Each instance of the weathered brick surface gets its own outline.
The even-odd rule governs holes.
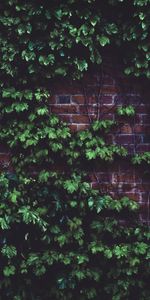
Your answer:
[[[80,81],[72,81],[64,79],[61,81],[53,83],[52,88],[52,95],[49,100],[50,113],[54,113],[60,116],[61,120],[66,121],[73,132],[87,129],[89,125],[93,120],[102,119],[116,120],[120,124],[118,129],[112,132],[106,140],[110,143],[118,143],[126,147],[131,155],[136,152],[150,151],[150,114],[149,89],[146,85],[146,82],[141,81],[130,78],[126,78],[123,74],[119,65],[112,66],[112,60],[110,58],[103,67],[103,74],[98,74],[95,72],[88,74]],[[137,200],[141,205],[141,220],[148,221],[150,209],[150,175],[145,175],[145,168],[137,167],[130,164],[127,160],[120,159],[110,165],[108,164],[97,164],[95,167],[95,175],[90,173],[89,177],[93,188],[99,188],[102,193],[108,193],[117,198],[126,195],[133,199]],[[115,112],[119,105],[135,105],[136,116],[130,118],[117,116]],[[70,95],[70,104],[58,104],[59,96]],[[5,150],[0,151],[4,156],[0,155],[1,169],[6,167],[4,161],[8,162],[8,158],[4,154]]]
[[[86,76],[79,82],[70,82],[64,81],[54,85],[52,101],[50,100],[51,111],[57,113],[61,119],[67,121],[72,131],[88,129],[89,123],[96,119],[105,119],[116,120],[120,125],[118,129],[110,134],[107,138],[107,142],[112,143],[117,143],[126,147],[131,155],[136,152],[150,151],[150,106],[148,92],[145,87],[145,83],[139,81],[132,78],[128,79],[123,74],[120,67],[113,68],[109,59],[104,67],[103,78],[95,73]],[[145,179],[144,170],[139,167],[133,166],[129,163],[120,159],[120,161],[115,162],[110,166],[106,164],[103,166],[96,166],[95,175],[91,174],[90,179],[93,188],[99,188],[104,193],[108,193],[118,198],[126,194],[128,196],[140,202],[141,206],[141,218],[147,221],[149,211],[148,206],[150,194],[149,183],[150,185],[150,177]],[[125,117],[117,116],[115,112],[119,105],[134,105],[136,113],[135,117]],[[57,97],[60,95],[70,95],[71,102],[69,105],[57,104]]]

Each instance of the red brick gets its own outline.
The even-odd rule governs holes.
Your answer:
[[[124,144],[133,144],[134,142],[134,140],[133,135],[129,134],[131,135],[125,134],[121,134],[119,135],[115,138],[115,140],[116,142],[123,145]]]
[[[97,102],[95,95],[89,95],[85,96],[85,104],[96,104]]]
[[[108,93],[106,94],[114,94],[118,92],[119,92],[119,88],[118,87],[114,85],[115,86],[103,86],[102,89],[102,93],[104,94]]]
[[[111,105],[107,106],[101,105],[99,107],[101,113],[106,114],[110,113],[108,112],[114,113],[116,109],[114,106],[114,105],[109,106]]]
[[[72,123],[85,124],[89,124],[89,117],[86,115],[72,115]]]
[[[72,122],[71,115],[67,114],[69,115],[59,115],[61,121],[62,120],[63,122],[70,123]]]
[[[102,101],[103,105],[113,104],[113,97],[109,95],[102,95]]]
[[[134,130],[135,133],[140,133],[144,132],[145,126],[141,125],[137,125],[139,124],[135,125]]]
[[[108,114],[100,114],[100,120],[114,120],[114,114],[110,113],[106,113]]]
[[[120,182],[125,183],[134,183],[135,181],[135,179],[134,174],[130,173],[132,174],[114,174],[114,178],[113,176],[114,180],[114,182],[117,183],[117,182],[120,183]]]
[[[92,88],[89,94],[88,90],[86,94],[87,95],[73,95],[72,97],[72,101],[73,103],[82,104],[86,104],[86,102],[90,104],[97,104],[98,91],[97,88]],[[110,87],[105,87],[103,91],[102,92],[102,97],[102,99],[100,95],[99,103],[100,102],[107,105],[109,104],[113,104],[113,99],[111,95],[109,95],[110,93]],[[112,86],[111,89],[111,93],[113,89],[113,87]],[[103,94],[107,94],[105,95],[103,95]]]
[[[51,106],[51,112],[57,114],[68,114],[77,113],[77,106],[73,105],[69,105],[65,104],[66,105],[60,104],[55,105]]]
[[[96,106],[90,105],[79,105],[79,113],[83,114],[87,114],[87,112],[92,114],[96,113],[97,109]]]
[[[81,104],[85,104],[85,97],[82,95],[73,95],[72,98],[72,103]]]
[[[133,132],[131,125],[129,124],[124,124],[123,127],[122,125],[120,129],[121,133],[128,134],[132,134],[132,130]]]
[[[56,97],[57,96],[53,95],[49,98],[49,101],[50,105],[53,104],[57,103],[56,102]]]
[[[78,126],[75,124],[69,124],[69,127],[72,132],[76,132],[78,130]]]
[[[77,130],[80,131],[81,130],[85,130],[89,128],[89,125],[87,124],[78,124],[77,126]]]
[[[134,128],[134,132],[137,133],[141,133],[150,134],[150,125],[140,125],[136,124]]]

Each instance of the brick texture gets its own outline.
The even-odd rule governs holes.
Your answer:
[[[119,65],[112,66],[111,59],[108,59],[104,64],[102,74],[93,71],[85,76],[80,82],[65,80],[53,83],[52,88],[52,95],[49,100],[50,113],[54,113],[60,116],[60,119],[68,123],[69,127],[73,132],[87,129],[89,125],[93,120],[104,119],[117,120],[120,124],[119,129],[111,133],[108,139],[109,142],[118,143],[124,146],[128,149],[130,154],[137,152],[150,151],[150,114],[149,89],[146,81],[141,83],[139,79],[127,78],[125,77]],[[150,222],[150,188],[150,175],[146,175],[144,168],[133,166],[125,160],[120,159],[110,165],[98,166],[94,174],[89,174],[91,184],[93,188],[99,188],[102,193],[107,193],[119,199],[122,196],[126,195],[140,203],[141,207],[141,213],[140,217],[142,221]],[[120,117],[115,114],[117,107],[121,105],[134,105],[136,113],[135,117]],[[1,169],[6,168],[9,163],[8,158],[3,149],[0,155],[0,165]],[[70,104],[58,104],[58,96],[70,96]]]
[[[103,71],[103,78],[99,80],[100,75],[95,72],[86,75],[81,82],[70,82],[66,80],[59,84],[55,83],[53,90],[53,95],[52,102],[50,99],[50,105],[51,111],[57,113],[61,119],[67,121],[72,131],[85,130],[93,120],[100,119],[108,119],[118,121],[120,125],[118,130],[114,131],[108,136],[107,141],[111,143],[117,143],[126,147],[131,155],[137,152],[150,151],[150,106],[148,92],[148,88],[145,81],[144,83],[139,80],[131,78],[129,79],[124,76],[120,66],[113,67],[110,59],[104,64]],[[108,193],[115,197],[119,198],[125,195],[137,201],[141,204],[141,220],[148,222],[150,209],[149,207],[150,189],[149,191],[150,178],[145,179],[144,168],[133,166],[120,158],[120,161],[115,162],[110,166],[100,166],[99,170],[95,170],[95,176],[90,174],[90,180],[93,188],[99,188],[102,193]],[[119,105],[133,105],[137,114],[133,117],[119,117],[115,113]],[[70,95],[71,101],[69,105],[57,104],[57,99],[59,95]]]

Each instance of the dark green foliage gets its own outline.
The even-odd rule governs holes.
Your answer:
[[[33,82],[37,82],[37,77],[44,81],[56,76],[65,76],[70,73],[73,77],[80,78],[83,72],[87,70],[92,63],[99,64],[102,62],[102,58],[103,48],[115,47],[115,51],[119,51],[120,55],[126,64],[125,71],[126,74],[144,75],[150,78],[149,64],[150,58],[149,32],[150,26],[149,22],[150,14],[150,0],[137,1],[133,0],[110,0],[98,2],[98,0],[82,1],[69,0],[65,1],[26,1],[23,3],[17,0],[7,0],[0,4],[1,8],[0,23],[1,29],[0,33],[1,65],[1,70],[9,77],[14,77],[18,76],[18,83],[25,85],[29,78]]]
[[[149,299],[148,285],[149,272],[148,263],[150,256],[148,228],[138,224],[136,221],[139,205],[125,197],[120,200],[115,200],[108,196],[100,196],[98,191],[91,190],[87,182],[81,182],[81,176],[75,174],[68,178],[63,172],[61,181],[59,176],[54,180],[54,174],[49,175],[49,179],[41,183],[38,175],[30,178],[24,178],[25,182],[20,182],[7,174],[1,176],[1,214],[0,218],[1,232],[1,294],[0,299],[39,299],[43,300],[50,299],[94,299],[136,299],[137,291],[140,299]]]
[[[148,280],[149,276],[149,234],[147,226],[139,225],[138,214],[138,205],[133,201],[125,197],[119,200],[112,199],[98,191],[91,188],[85,169],[89,171],[93,170],[95,159],[97,164],[103,163],[110,163],[118,156],[126,156],[127,152],[125,148],[106,142],[106,135],[115,124],[108,120],[94,122],[88,130],[71,135],[70,129],[55,116],[49,114],[49,103],[51,79],[68,75],[74,78],[80,78],[92,63],[101,64],[102,47],[119,45],[130,49],[128,58],[123,55],[129,65],[125,72],[149,76],[148,61],[149,50],[148,37],[149,1],[107,1],[100,5],[98,1],[90,0],[81,2],[71,0],[65,1],[31,1],[5,0],[0,5],[1,10],[0,21],[0,66],[1,70],[0,81],[1,90],[0,111],[0,142],[7,144],[10,148],[14,174],[9,172],[1,173],[0,180],[1,199],[0,204],[0,253],[1,263],[0,300],[71,300],[104,299],[108,300],[137,299],[137,295],[140,300],[150,299]],[[128,8],[127,3],[130,8],[131,15],[128,19]],[[126,108],[123,114],[131,115]]]
[[[138,165],[143,163],[147,163],[149,166],[150,162],[150,152],[143,152],[145,153],[140,153],[135,155],[132,159],[132,160],[134,164],[138,164]]]
[[[28,126],[28,135],[21,139],[22,135],[13,134],[13,130],[9,132],[1,131],[1,137],[6,137],[12,150],[12,159],[15,170],[15,175],[9,173],[1,174],[0,180],[1,196],[0,224],[1,228],[1,299],[19,299],[23,300],[32,299],[39,299],[43,300],[52,299],[97,299],[101,297],[105,299],[136,299],[137,291],[140,299],[149,299],[148,279],[149,275],[148,261],[150,256],[149,237],[148,227],[139,224],[137,203],[125,197],[117,201],[109,196],[101,195],[99,191],[91,189],[90,185],[83,170],[89,161],[96,159],[111,161],[117,155],[126,155],[125,148],[105,144],[105,135],[114,124],[110,120],[93,122],[91,129],[72,135],[67,127],[55,116],[47,117],[42,115],[38,117],[40,121],[38,127],[34,127],[34,136],[32,125]],[[57,162],[60,157],[65,165],[65,171],[60,171]],[[36,148],[29,140],[33,141],[33,135],[36,142]],[[44,128],[42,121],[45,117]]]
[[[117,114],[120,116],[124,116],[131,117],[135,115],[135,108],[131,105],[127,105],[129,106],[121,106],[117,108]]]

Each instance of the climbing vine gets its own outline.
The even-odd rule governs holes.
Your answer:
[[[10,150],[13,173],[8,170],[0,174],[0,188],[1,192],[0,211],[0,253],[1,263],[0,300],[14,300],[81,299],[106,299],[110,300],[137,299],[137,293],[140,300],[149,299],[150,295],[148,285],[149,272],[148,261],[150,256],[149,249],[149,232],[147,226],[139,223],[138,216],[138,204],[126,197],[117,200],[105,195],[100,191],[92,189],[88,176],[88,171],[92,169],[95,163],[108,163],[119,157],[127,156],[127,151],[124,147],[114,144],[108,144],[106,137],[112,127],[118,126],[114,122],[107,120],[93,122],[89,129],[76,133],[72,133],[67,126],[54,115],[50,115],[49,108],[52,80],[59,80],[60,77],[69,76],[74,79],[80,79],[85,71],[89,70],[93,64],[101,64],[103,56],[103,49],[117,49],[125,63],[125,73],[150,77],[149,68],[149,1],[105,1],[100,6],[98,1],[91,0],[79,2],[74,0],[60,1],[26,1],[22,3],[17,0],[7,0],[0,4],[1,11],[0,18],[0,51],[1,55],[0,66],[1,70],[0,79],[0,142],[8,146]],[[133,116],[135,112],[133,107],[119,107],[118,114],[122,115]],[[134,157],[134,163],[149,159],[149,154]],[[57,164],[62,161],[62,168]],[[123,53],[122,48],[129,50]]]

